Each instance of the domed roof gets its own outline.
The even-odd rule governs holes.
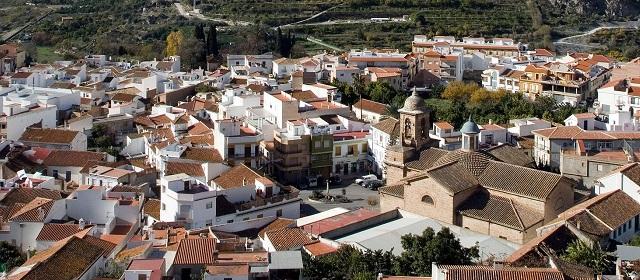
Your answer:
[[[426,112],[427,108],[425,102],[423,98],[419,96],[415,88],[414,87],[412,95],[405,100],[404,105],[400,110],[402,112]]]
[[[476,123],[472,120],[471,116],[470,116],[467,122],[463,124],[462,128],[461,128],[460,132],[464,134],[476,134],[480,133],[480,129]]]

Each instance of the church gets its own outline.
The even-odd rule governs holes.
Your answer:
[[[380,189],[380,203],[381,211],[387,211],[398,208],[440,221],[446,224],[457,225],[477,232],[502,238],[521,244],[536,236],[535,229],[555,219],[559,213],[574,205],[574,190],[576,182],[561,175],[534,169],[533,159],[515,147],[504,144],[480,150],[478,138],[481,131],[478,125],[470,118],[461,128],[462,138],[462,149],[451,151],[433,147],[428,132],[431,121],[431,112],[427,107],[424,99],[415,91],[407,98],[400,112],[399,126],[400,130],[399,139],[387,149],[385,161],[388,185]]]

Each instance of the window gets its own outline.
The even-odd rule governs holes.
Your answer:
[[[317,140],[319,141],[314,141],[314,147],[317,148],[321,148],[321,143],[322,145],[321,141]]]
[[[256,218],[259,218],[257,219],[262,218],[263,218],[263,214],[258,214]]]
[[[603,166],[600,164],[598,164],[597,167],[597,171],[603,171]]]
[[[206,209],[211,209],[213,205],[213,202],[207,202],[206,205]]]
[[[367,143],[363,143],[361,147],[361,151],[362,153],[366,153],[368,150],[368,145]]]
[[[326,148],[331,147],[331,141],[329,140],[324,140],[324,147]]]
[[[138,274],[138,280],[147,280],[147,275],[145,274]]]
[[[283,213],[282,209],[278,209],[276,212],[276,216],[279,217],[280,217],[284,214]]]
[[[227,223],[233,223],[234,221],[232,218],[231,220],[227,220]]]
[[[354,155],[355,151],[354,151],[357,146],[355,145],[349,145],[348,148],[347,155]]]
[[[339,156],[342,154],[342,150],[341,148],[343,147],[339,146],[336,146],[335,149],[335,156]]]
[[[428,204],[433,205],[434,203],[434,202],[431,196],[427,195],[424,195],[421,199],[422,202]]]
[[[205,225],[206,226],[212,226],[212,220],[210,219],[208,220],[206,220]]]

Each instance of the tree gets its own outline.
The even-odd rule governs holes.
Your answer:
[[[580,240],[575,240],[569,244],[562,258],[567,261],[590,267],[598,274],[612,272],[614,263],[614,257],[609,253],[602,250],[598,244],[588,244]]]
[[[177,54],[181,57],[181,63],[187,68],[196,68],[205,66],[206,60],[205,47],[204,43],[200,41],[195,38],[189,38],[185,39],[182,45],[179,49]]]
[[[166,41],[166,46],[165,53],[168,57],[169,56],[177,55],[181,49],[184,41],[184,37],[182,32],[180,31],[173,31],[167,36]]]
[[[205,42],[205,38],[204,27],[202,24],[197,24],[195,27],[194,34],[195,38],[204,43]]]
[[[10,244],[4,241],[0,241],[0,265],[2,265],[4,269],[3,271],[8,271],[17,266],[21,265],[26,259],[24,255],[20,251],[17,247]]]
[[[394,269],[397,275],[408,275],[431,276],[431,266],[432,262],[451,265],[456,264],[472,264],[473,260],[479,257],[479,251],[477,246],[469,248],[464,248],[461,244],[459,240],[447,227],[444,227],[436,234],[432,228],[428,228],[423,231],[422,235],[416,235],[410,234],[402,237],[402,244],[404,251],[396,260]]]
[[[218,45],[217,34],[216,25],[214,24],[209,26],[209,27],[206,44],[207,44],[207,53],[208,55],[212,55],[216,57],[219,55],[219,49]]]

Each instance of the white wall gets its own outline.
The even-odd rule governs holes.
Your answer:
[[[42,128],[55,128],[57,120],[57,106],[50,106],[52,107],[40,108],[19,114],[7,116],[7,140],[18,140],[21,136],[26,128],[27,127],[36,123],[42,122]]]

